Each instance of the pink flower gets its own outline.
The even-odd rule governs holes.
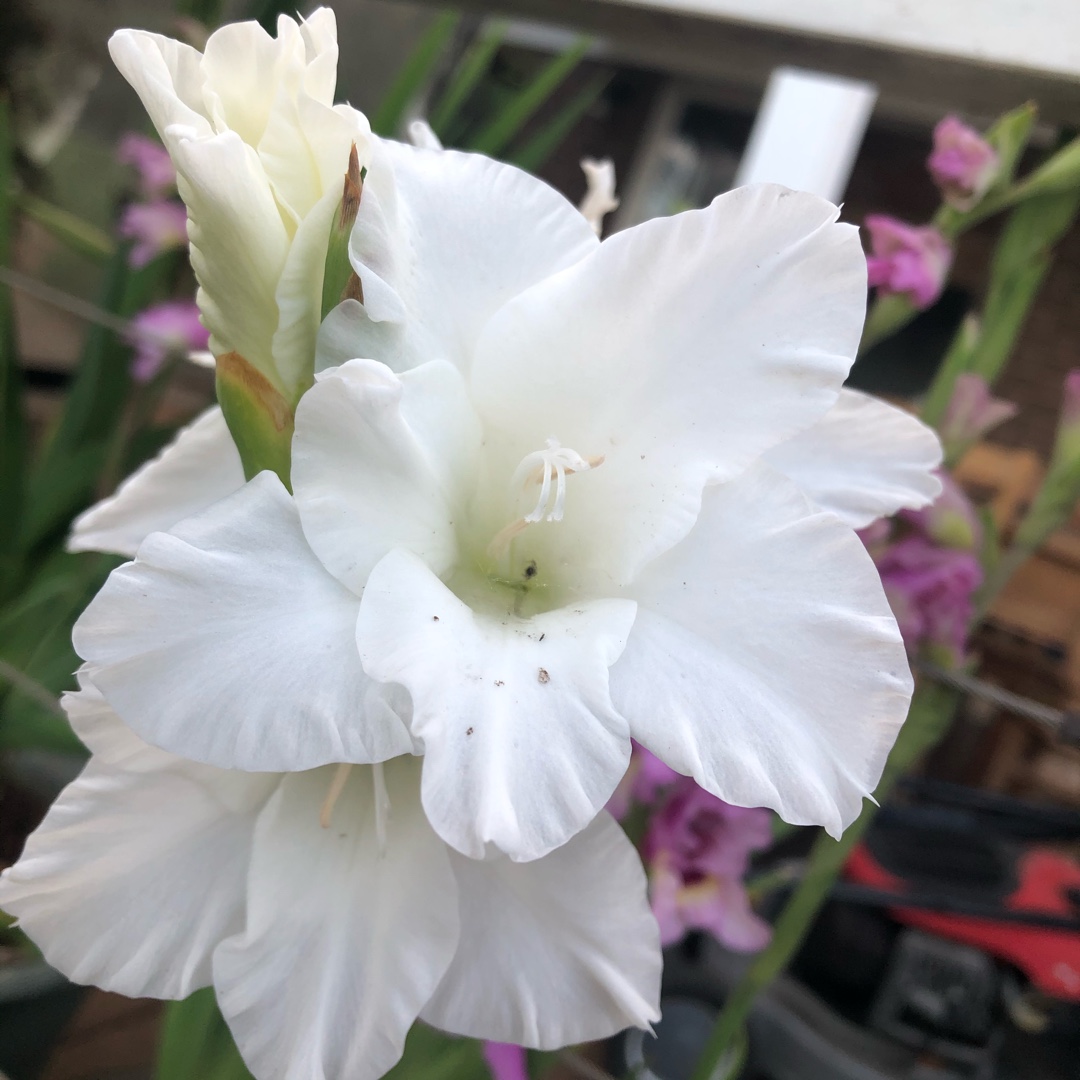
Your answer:
[[[652,867],[650,879],[650,898],[653,911],[659,924],[661,943],[665,948],[679,941],[688,931],[697,929],[707,931],[728,948],[740,952],[752,952],[764,948],[771,936],[771,927],[753,912],[744,886],[739,879],[708,877],[688,877],[673,869],[664,859]]]
[[[934,128],[933,150],[927,161],[927,167],[948,204],[959,210],[968,210],[979,201],[994,181],[999,163],[999,156],[992,146],[976,131],[954,116],[946,116]]]
[[[973,614],[973,594],[983,580],[982,566],[972,552],[939,546],[925,536],[914,534],[893,544],[876,559],[883,584],[908,649],[913,652],[922,651],[949,666],[958,666],[966,654],[968,627]]]
[[[939,432],[949,460],[956,460],[974,443],[993,428],[1016,414],[1017,406],[1010,402],[993,397],[985,379],[975,373],[963,373],[956,378],[952,394],[940,427]]]
[[[678,777],[658,810],[652,816],[642,850],[650,871],[650,899],[661,929],[662,944],[671,944],[692,927],[707,930],[732,949],[757,950],[769,939],[769,927],[752,913],[742,882],[752,852],[768,846],[772,839],[768,811],[731,806],[707,792],[688,777]]]
[[[145,382],[154,377],[170,354],[183,353],[207,348],[210,335],[200,322],[198,309],[194,301],[167,301],[150,307],[133,318],[129,337],[137,353],[132,365],[132,376],[136,381]]]
[[[171,194],[176,188],[176,172],[168,153],[162,145],[152,138],[133,132],[125,135],[118,144],[117,157],[120,163],[133,166],[139,175],[140,190],[144,198],[153,200]]]
[[[125,208],[120,220],[119,231],[122,238],[136,241],[129,256],[130,264],[136,268],[145,266],[163,252],[187,245],[186,210],[182,203],[170,200],[159,200],[147,203],[132,203]]]
[[[900,519],[912,525],[928,539],[944,547],[975,551],[982,546],[982,525],[973,504],[953,478],[945,470],[939,470],[937,474],[942,483],[942,492],[932,505],[918,510],[903,510],[899,514]]]
[[[525,1049],[517,1045],[486,1041],[483,1045],[483,1055],[494,1080],[529,1080],[528,1075]]]
[[[771,840],[770,818],[767,810],[733,806],[710,794],[688,777],[679,777],[659,810],[653,815],[644,844],[645,861],[651,862],[663,854],[673,860],[675,868],[720,876],[741,878],[747,869],[751,852],[768,846]]]
[[[942,234],[931,226],[913,226],[886,215],[868,215],[865,224],[870,236],[871,252],[867,259],[869,284],[878,288],[881,294],[905,294],[917,308],[923,309],[931,305],[941,294],[952,259],[952,249]]]

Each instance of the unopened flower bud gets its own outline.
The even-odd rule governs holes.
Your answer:
[[[925,309],[935,302],[942,292],[953,257],[952,249],[943,235],[933,226],[913,226],[886,215],[868,215],[865,222],[871,240],[871,253],[867,258],[869,284],[878,288],[880,294],[903,294],[919,309]]]
[[[350,298],[363,302],[362,286],[349,260],[349,240],[359,209],[362,195],[364,174],[359,165],[357,147],[354,142],[351,147],[339,210],[331,226],[324,268],[321,313],[322,319],[342,301]]]
[[[1016,415],[1017,408],[1015,404],[993,396],[985,379],[976,373],[965,373],[958,376],[954,383],[952,396],[947,407],[939,429],[947,460],[955,461],[973,444],[993,428]]]
[[[982,527],[974,506],[960,487],[947,472],[941,470],[938,474],[942,484],[942,492],[932,505],[919,510],[902,510],[899,516],[917,529],[927,538],[942,546],[959,550],[977,551],[982,545]]]
[[[978,203],[995,180],[1000,160],[997,152],[979,133],[954,116],[946,116],[934,128],[933,150],[927,161],[927,166],[934,181],[940,189],[947,204],[961,211],[969,210]]]

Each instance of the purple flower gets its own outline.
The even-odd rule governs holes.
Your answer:
[[[136,351],[132,367],[132,377],[139,382],[148,382],[158,372],[170,353],[185,353],[207,348],[210,335],[200,322],[198,309],[194,301],[166,301],[148,308],[133,318],[129,338]]]
[[[671,944],[692,928],[706,929],[731,948],[745,950],[759,949],[769,938],[770,928],[752,912],[742,882],[752,852],[768,846],[772,838],[768,811],[731,806],[705,791],[690,778],[678,776],[658,810],[652,816],[642,849],[650,871],[650,899],[660,926],[662,944]]]
[[[486,1041],[483,1045],[483,1055],[494,1080],[528,1080],[528,1075],[525,1049],[517,1045]]]
[[[972,373],[963,373],[956,378],[952,395],[940,426],[939,433],[949,460],[956,460],[974,443],[994,427],[1015,415],[1018,409],[1015,404],[992,396],[988,383],[979,375]]]
[[[888,547],[876,560],[883,584],[908,649],[913,652],[922,651],[949,666],[958,666],[966,654],[968,627],[973,614],[973,594],[982,582],[983,576],[981,565],[973,552],[940,546],[923,535],[913,534]]]
[[[976,131],[954,116],[947,116],[938,123],[933,133],[933,150],[927,161],[927,166],[934,181],[940,189],[946,202],[959,210],[969,210],[979,201],[994,181],[999,163],[999,156],[992,146]]]
[[[944,236],[932,226],[913,226],[886,215],[868,215],[865,222],[871,240],[871,253],[867,258],[869,284],[877,288],[882,295],[905,294],[917,308],[923,309],[931,305],[941,294],[952,259],[952,250]]]
[[[176,172],[168,153],[160,143],[149,137],[132,132],[125,135],[120,141],[117,152],[117,158],[120,163],[133,166],[138,173],[141,193],[144,198],[152,200],[171,194],[176,188]]]
[[[160,200],[146,203],[132,203],[125,208],[120,220],[119,231],[122,238],[136,241],[129,255],[130,263],[135,269],[146,265],[163,252],[185,246],[187,242],[186,221],[186,210],[182,203],[170,200]]]
[[[728,948],[740,952],[753,952],[765,947],[771,936],[771,927],[753,912],[744,886],[739,879],[707,877],[688,877],[673,869],[664,859],[653,866],[650,877],[650,897],[652,908],[660,929],[661,944],[666,947],[679,941],[688,931],[696,929],[707,931]]]
[[[976,552],[982,545],[982,525],[971,501],[952,477],[945,470],[939,470],[937,474],[942,483],[942,492],[932,505],[918,510],[902,510],[898,515],[900,519],[912,525],[925,537],[941,546]]]

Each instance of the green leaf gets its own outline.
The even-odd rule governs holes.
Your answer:
[[[98,259],[113,257],[116,251],[116,244],[106,233],[81,218],[34,195],[24,192],[16,196],[16,205],[21,212],[42,226],[55,237],[77,252]]]
[[[107,457],[107,444],[103,439],[68,452],[56,451],[47,455],[31,478],[30,495],[21,526],[20,538],[23,551],[30,551],[51,540],[59,541],[66,532],[74,515],[94,500],[95,496],[107,494],[98,490],[98,479],[104,469]]]
[[[384,1080],[490,1080],[490,1075],[482,1055],[482,1046],[478,1041],[447,1035],[417,1021],[409,1032],[401,1060],[386,1074]]]
[[[76,684],[73,675],[80,662],[71,645],[71,627],[112,568],[122,561],[119,557],[84,554],[73,555],[59,550],[39,564],[19,596],[0,610],[0,658],[56,697]],[[0,748],[33,746],[82,753],[82,749],[64,719],[23,691],[6,687],[0,704]]]
[[[542,166],[577,125],[581,119],[601,96],[613,77],[609,72],[596,75],[555,117],[549,121],[518,151],[509,156],[509,161],[526,171],[535,172]]]
[[[432,73],[439,62],[444,49],[451,39],[461,17],[459,13],[446,11],[437,17],[401,69],[397,77],[371,121],[374,133],[387,137],[397,136],[406,111]]]
[[[167,1008],[155,1073],[155,1080],[251,1080],[251,1075],[244,1064],[216,1002],[212,988],[205,988],[197,991],[182,1001],[171,1003]]]
[[[1012,183],[1019,160],[1027,145],[1032,127],[1037,115],[1037,109],[1034,103],[1029,102],[1002,115],[986,133],[986,139],[997,151],[999,158],[999,172],[994,184],[994,188],[1003,188]]]
[[[23,400],[23,377],[16,351],[11,295],[7,287],[0,285],[0,508],[0,599],[16,587],[21,565],[18,549],[18,529],[25,498],[25,456],[26,434]],[[10,193],[13,181],[13,137],[9,103],[0,96],[0,265],[6,266],[10,264],[13,209]]]
[[[578,37],[569,48],[546,64],[532,81],[510,100],[471,142],[467,149],[493,156],[500,154],[532,116],[550,97],[582,60],[592,43],[592,38]]]
[[[981,375],[992,385],[1001,372],[1025,323],[1028,313],[1052,260],[1054,248],[1070,227],[1080,207],[1080,188],[1061,194],[1039,196],[1026,200],[1012,211],[995,251],[984,309],[982,329],[970,369]]]
[[[1080,136],[1059,150],[1051,158],[1022,181],[1017,189],[1017,198],[1026,198],[1036,195],[1067,192],[1080,187]]]
[[[68,525],[69,520],[97,496],[98,482],[108,459],[107,447],[122,424],[133,384],[130,375],[131,347],[110,328],[96,323],[89,328],[83,350],[60,419],[45,446],[41,459],[30,475],[26,509],[20,531],[20,546],[26,553]],[[129,318],[161,295],[184,255],[171,252],[138,271],[128,269],[126,249],[118,250],[109,263],[100,307],[122,319]]]
[[[971,370],[975,350],[981,331],[980,321],[970,313],[962,322],[936,372],[933,381],[920,409],[920,417],[926,423],[936,428],[942,423],[958,376]]]
[[[443,137],[448,127],[456,118],[460,109],[489,68],[505,37],[508,23],[504,18],[490,22],[483,32],[468,48],[455,68],[447,85],[438,102],[429,112],[429,121],[437,136]]]
[[[905,294],[876,295],[868,313],[859,348],[860,355],[882,340],[894,334],[911,320],[917,314],[917,310]]]

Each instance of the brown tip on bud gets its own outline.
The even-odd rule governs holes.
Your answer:
[[[351,299],[355,300],[362,304],[364,303],[364,295],[361,280],[354,270],[349,277],[342,295],[342,300]]]
[[[347,172],[344,179],[343,191],[339,221],[339,230],[344,231],[350,228],[355,221],[359,208],[362,192],[362,176],[359,164],[357,148],[354,141],[351,147]]]

